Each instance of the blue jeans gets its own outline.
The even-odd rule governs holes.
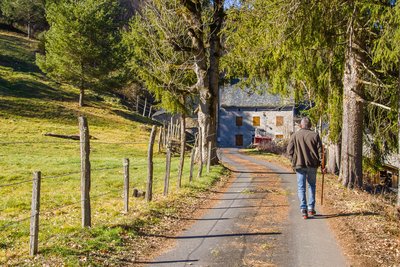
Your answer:
[[[296,169],[297,180],[298,188],[298,195],[300,203],[300,209],[306,209],[308,208],[310,210],[314,209],[315,205],[316,180],[317,168],[312,168],[308,167],[310,168],[304,168]],[[306,188],[306,180],[307,180],[309,192],[309,200],[308,205],[307,207]]]

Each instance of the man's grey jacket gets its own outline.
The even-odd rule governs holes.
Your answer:
[[[287,152],[291,159],[292,165],[294,169],[305,168],[310,167],[314,168],[318,168],[321,163],[322,147],[322,143],[318,133],[314,132],[309,129],[301,129],[293,134],[290,139],[287,149]]]

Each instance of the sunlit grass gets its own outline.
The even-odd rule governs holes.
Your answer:
[[[134,230],[146,225],[159,223],[157,216],[147,216],[154,213],[173,213],[174,209],[168,204],[170,201],[185,200],[184,196],[189,196],[206,189],[221,175],[222,167],[213,167],[210,175],[206,175],[190,184],[188,180],[189,168],[187,158],[184,173],[183,188],[176,190],[177,180],[178,158],[176,154],[172,161],[170,188],[171,195],[165,199],[162,195],[165,166],[165,154],[154,153],[154,203],[148,204],[142,198],[130,200],[130,212],[124,215],[122,194],[123,186],[122,159],[130,158],[131,195],[133,187],[145,190],[147,171],[147,150],[151,124],[150,120],[131,113],[110,96],[104,96],[94,93],[88,92],[87,97],[88,106],[80,109],[77,104],[79,91],[72,87],[58,84],[46,78],[38,69],[34,63],[34,55],[35,43],[17,35],[0,31],[0,217],[0,265],[6,264],[29,265],[31,259],[28,255],[29,235],[29,220],[30,212],[32,185],[32,172],[42,171],[41,204],[39,242],[40,257],[47,261],[74,266],[80,264],[77,255],[83,255],[87,252],[115,251],[123,248],[123,239],[139,234]],[[95,139],[91,140],[91,159],[92,172],[91,187],[92,229],[81,229],[80,184],[80,150],[78,141],[46,137],[43,133],[78,134],[78,118],[81,114],[88,118],[90,133]],[[29,182],[10,186],[1,186],[25,181]],[[127,231],[126,226],[133,230]]]

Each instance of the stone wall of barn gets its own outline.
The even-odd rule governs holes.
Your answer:
[[[279,109],[275,108],[256,108],[252,107],[248,108],[238,107],[220,107],[218,118],[218,138],[217,138],[219,147],[247,147],[251,145],[257,128],[265,131],[266,134],[274,139],[287,139],[294,130],[294,118],[293,105]],[[240,136],[242,136],[243,142],[242,146],[238,145],[238,141],[240,141]],[[258,124],[258,119],[253,117],[259,117],[259,126],[253,126],[254,123]],[[243,119],[236,119],[240,117]]]

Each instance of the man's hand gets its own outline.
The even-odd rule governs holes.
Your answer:
[[[327,172],[326,168],[322,168],[321,166],[321,173],[326,174]]]

